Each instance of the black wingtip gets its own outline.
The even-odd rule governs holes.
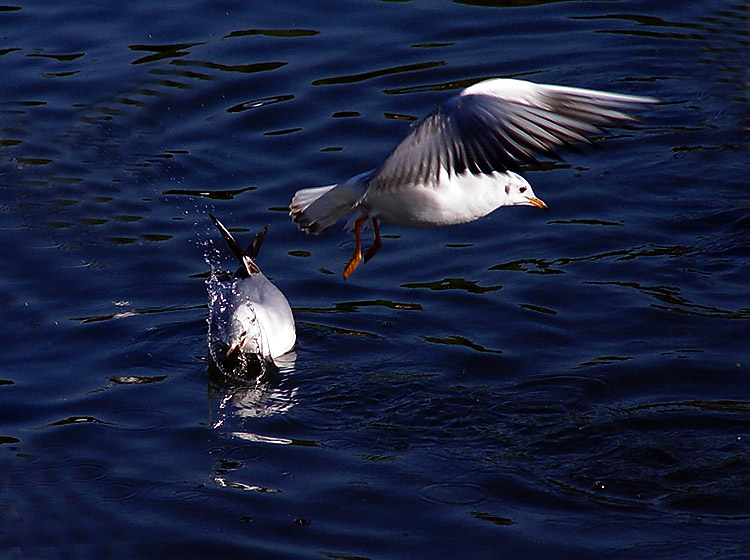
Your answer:
[[[261,271],[254,262],[264,238],[270,226],[266,225],[256,236],[246,251],[243,250],[230,232],[216,217],[209,213],[209,216],[229,246],[235,256],[240,262],[242,266],[238,272],[242,276],[256,274]]]
[[[244,252],[227,228],[213,215],[209,213],[209,216],[229,246],[233,253],[240,262],[243,262]]]
[[[244,255],[254,260],[257,258],[259,252],[264,239],[270,227],[268,224],[258,232],[253,240],[244,253]]]

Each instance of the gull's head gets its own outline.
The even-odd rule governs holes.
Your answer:
[[[535,195],[532,188],[524,178],[514,173],[507,173],[508,179],[505,187],[506,200],[504,205],[509,206],[514,206],[518,205],[525,206],[533,206],[544,210],[548,210],[547,205]]]

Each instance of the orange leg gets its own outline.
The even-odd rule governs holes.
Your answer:
[[[365,263],[375,256],[375,255],[381,247],[382,243],[380,235],[378,222],[376,218],[372,218],[373,229],[374,231],[375,237],[374,241],[372,245],[366,252],[364,256],[364,261]]]
[[[343,278],[346,279],[353,273],[362,260],[361,246],[360,231],[363,224],[367,219],[367,215],[363,215],[355,221],[354,227],[355,243],[355,251],[353,256],[344,269]]]

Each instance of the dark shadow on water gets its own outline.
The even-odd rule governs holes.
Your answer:
[[[212,350],[207,357],[207,376],[211,383],[219,387],[230,390],[239,387],[244,387],[250,384],[259,384],[271,380],[278,372],[278,368],[272,363],[266,362],[255,355],[245,354],[233,356],[218,357],[221,352]]]

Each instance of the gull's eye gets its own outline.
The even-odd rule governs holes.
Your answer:
[[[523,193],[526,192],[527,188],[526,186],[522,186],[523,187],[520,187],[519,191],[521,192],[519,193]]]

